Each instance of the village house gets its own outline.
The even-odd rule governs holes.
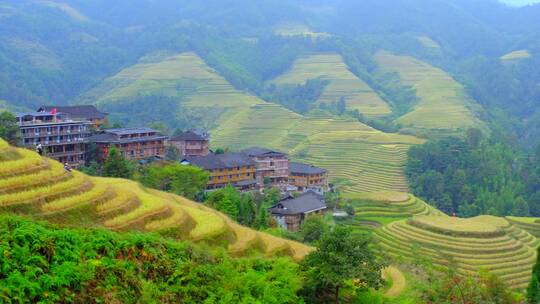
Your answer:
[[[78,167],[85,163],[86,146],[90,133],[90,122],[77,120],[73,120],[67,114],[58,112],[54,109],[51,111],[31,112],[23,113],[16,113],[17,123],[21,132],[21,145],[30,149],[35,149],[40,144],[43,149],[44,155],[57,160],[63,163],[67,163],[71,166]]]
[[[173,137],[169,139],[169,144],[178,150],[182,157],[195,156],[207,156],[209,153],[209,137],[207,133],[201,133],[191,130],[189,130]]]
[[[99,134],[94,135],[90,138],[90,142],[96,143],[98,147],[100,160],[106,159],[112,146],[116,146],[121,152],[126,159],[133,160],[138,160],[156,157],[162,158],[165,154],[165,142],[168,138],[159,132],[159,131],[147,128],[123,128],[121,129],[114,129],[106,130]]]
[[[78,121],[87,121],[91,123],[92,127],[99,130],[104,125],[107,123],[107,114],[99,111],[95,106],[91,105],[81,105],[79,106],[43,106],[38,109],[37,112],[49,112],[55,110],[59,113],[63,113],[68,115],[72,119]]]
[[[195,156],[187,157],[182,160],[182,164],[187,165],[193,165],[202,168],[210,173],[210,178],[207,186],[207,190],[221,189],[228,185],[232,185],[240,190],[244,191],[253,189],[256,185],[255,176],[256,171],[255,162],[249,157],[242,153],[228,153],[224,154],[209,154],[205,156]]]
[[[288,186],[289,178],[289,164],[288,155],[285,153],[263,148],[254,147],[246,149],[241,152],[253,159],[256,165],[256,177],[257,183],[260,187],[265,186],[275,186],[280,188],[284,188]]]
[[[269,208],[269,212],[276,220],[280,227],[292,232],[298,231],[307,216],[316,214],[320,215],[326,213],[327,207],[323,196],[311,191],[309,191],[296,198],[289,198],[281,201],[273,207]]]
[[[291,162],[290,161],[289,166],[290,175],[289,173],[289,185],[296,187],[297,190],[301,192],[313,191],[319,194],[324,194],[328,189],[328,183],[327,170],[310,165],[301,163]]]

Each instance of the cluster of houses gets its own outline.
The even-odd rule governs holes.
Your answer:
[[[210,191],[232,185],[241,191],[255,191],[270,187],[277,187],[284,193],[302,193],[299,197],[288,196],[278,204],[269,209],[281,227],[294,231],[298,229],[303,220],[308,214],[325,212],[326,208],[323,195],[329,188],[327,170],[307,164],[291,162],[287,154],[279,151],[255,147],[236,152],[215,153],[210,150],[210,137],[207,132],[200,130],[191,130],[170,138],[151,128],[134,128],[102,129],[107,122],[107,114],[99,111],[92,105],[58,107],[54,106],[42,106],[36,112],[16,113],[18,124],[21,130],[21,145],[32,149],[40,144],[47,156],[74,167],[85,165],[88,145],[93,142],[97,147],[99,159],[104,160],[113,146],[117,147],[126,159],[137,160],[156,158],[164,158],[167,147],[175,148],[180,156],[179,161],[184,165],[198,166],[211,174],[206,190]]]

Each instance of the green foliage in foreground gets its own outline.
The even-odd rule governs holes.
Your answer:
[[[104,303],[302,303],[296,292],[302,287],[297,265],[286,259],[265,260],[256,258],[236,259],[229,258],[223,251],[213,251],[187,243],[169,241],[155,235],[130,233],[122,234],[96,229],[58,229],[51,226],[19,218],[2,216],[0,222],[0,303],[38,302],[43,303]]]
[[[350,230],[341,226],[337,226],[334,230],[322,236],[318,249],[307,256],[303,264],[303,268],[305,268],[307,279],[303,291],[309,302],[320,303],[328,303],[332,302],[339,303],[340,299],[340,291],[349,285],[353,285],[360,289],[365,291],[371,288],[378,288],[382,286],[381,271],[385,265],[375,257],[372,251],[368,246],[370,240],[352,235]]]

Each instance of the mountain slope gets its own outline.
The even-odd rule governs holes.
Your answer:
[[[327,54],[318,54],[302,57],[297,60],[289,71],[271,81],[271,83],[280,84],[302,84],[311,79],[319,78],[329,81],[317,103],[318,104],[324,103],[328,104],[338,102],[341,97],[345,99],[348,110],[359,110],[364,116],[371,117],[383,116],[391,114],[391,110],[388,104],[383,100],[379,96],[369,85],[354,75],[348,68],[340,55],[333,53]]]
[[[125,69],[85,95],[80,102],[94,100],[104,110],[118,114],[124,111],[133,124],[141,124],[138,111],[145,112],[147,117],[155,114],[153,108],[158,108],[174,116],[168,122],[165,118],[162,122],[169,123],[187,112],[201,113],[200,125],[211,128],[213,146],[236,150],[251,146],[258,145],[290,152],[292,158],[314,163],[330,170],[330,174],[333,179],[347,179],[350,184],[347,189],[354,192],[386,190],[407,191],[408,187],[403,171],[408,147],[424,142],[414,137],[383,133],[354,120],[329,117],[325,114],[321,116],[314,114],[306,117],[293,112],[279,105],[265,102],[257,97],[236,89],[222,77],[209,67],[194,52],[143,59],[139,64]],[[159,105],[160,99],[151,96],[165,94],[172,98],[168,108],[164,108]],[[138,94],[146,94],[150,95],[148,104],[138,104]],[[351,75],[343,65],[338,68]],[[355,77],[355,82],[363,83]]]
[[[413,86],[419,99],[418,103],[413,107],[412,111],[397,119],[396,122],[412,129],[418,134],[440,133],[444,134],[453,133],[472,127],[481,127],[482,124],[474,111],[474,107],[478,107],[466,93],[464,87],[443,71],[417,59],[407,56],[399,56],[386,52],[381,51],[376,54],[375,58],[381,69],[385,71],[395,72],[399,74],[402,83]]]
[[[269,256],[280,255],[288,255],[298,260],[311,251],[311,247],[285,240],[238,225],[226,216],[214,210],[181,197],[145,188],[132,181],[116,179],[90,177],[76,171],[69,173],[64,170],[62,165],[50,159],[43,158],[31,151],[9,147],[4,141],[0,140],[0,211],[15,214],[27,215],[65,225],[92,226],[101,226],[114,230],[125,231],[129,230],[161,232],[176,238],[208,243],[214,246],[224,246],[234,255],[251,254],[255,252]]]

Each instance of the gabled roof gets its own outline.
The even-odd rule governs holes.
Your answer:
[[[269,213],[277,215],[292,215],[309,213],[314,212],[319,210],[323,210],[327,208],[324,198],[320,195],[314,192],[309,191],[296,198],[288,199],[282,201],[277,204],[269,209]]]
[[[289,165],[289,169],[291,174],[297,173],[300,174],[323,174],[327,172],[327,170],[307,164],[301,163],[290,162]]]
[[[67,114],[73,118],[96,119],[104,119],[107,114],[99,111],[95,106],[91,105],[82,105],[78,106],[43,106],[38,109],[39,112],[44,111],[49,112],[56,108],[58,112]]]
[[[169,140],[171,141],[207,141],[208,139],[192,131],[185,131],[187,132],[182,132],[181,134],[174,136]]]
[[[191,164],[202,168],[206,170],[224,169],[240,167],[249,166],[254,166],[255,162],[250,158],[246,155],[241,153],[226,153],[224,154],[210,154],[206,156],[198,156],[186,157],[185,160]]]
[[[258,157],[271,156],[278,157],[283,156],[287,156],[287,154],[279,151],[276,151],[265,148],[257,147],[253,147],[240,151],[251,157]]]

